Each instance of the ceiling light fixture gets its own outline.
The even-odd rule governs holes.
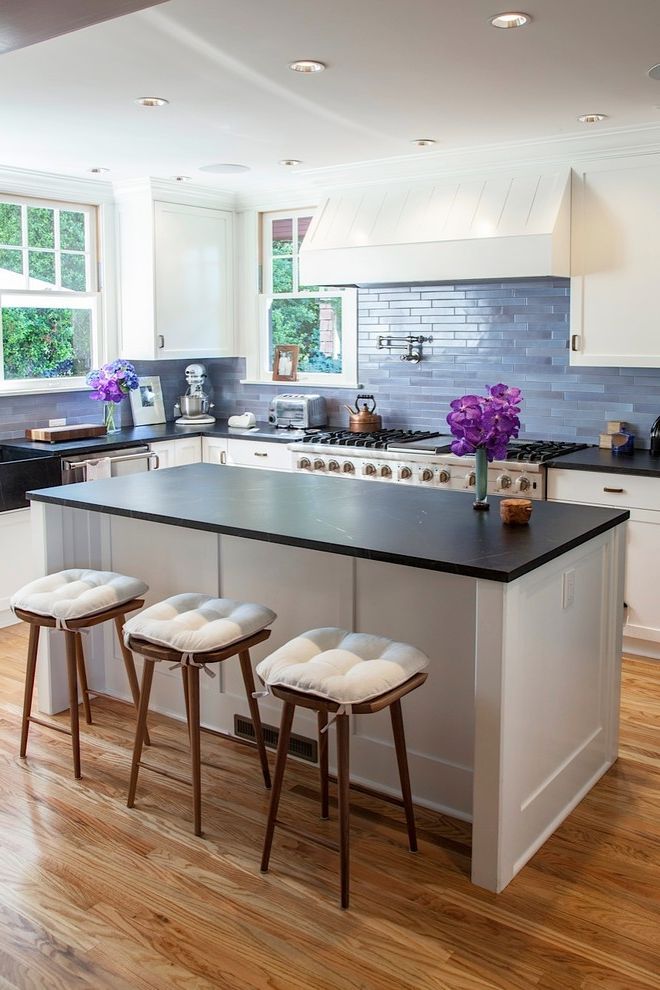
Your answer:
[[[190,176],[182,175],[176,175],[171,177],[173,181],[181,183],[192,181]]]
[[[650,78],[656,81],[660,81],[660,63],[658,63],[649,68],[648,73],[647,73]]]
[[[600,113],[591,113],[589,114],[580,115],[577,119],[579,122],[587,124],[595,124],[607,119],[607,115]]]
[[[148,96],[135,99],[134,101],[137,105],[149,108],[161,107],[169,104],[169,100],[153,96]]]
[[[110,171],[110,168],[104,167],[94,166],[96,167],[91,167],[87,170],[93,174],[102,174],[106,173]]]
[[[427,138],[421,138],[419,139],[415,139],[411,142],[418,147],[423,148],[432,146],[437,143],[435,139]]]
[[[289,63],[290,70],[301,73],[308,74],[318,73],[324,71],[326,68],[326,64],[317,60],[303,59],[301,60],[296,60]]]
[[[522,12],[503,12],[491,17],[490,22],[493,27],[501,29],[505,29],[518,28],[527,25],[531,20],[531,16]]]
[[[279,161],[280,165],[289,167],[301,165],[303,161],[295,159],[283,159]]]

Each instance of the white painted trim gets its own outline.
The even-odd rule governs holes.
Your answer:
[[[0,165],[0,192],[18,196],[53,199],[84,204],[99,205],[113,202],[113,191],[111,183],[104,180],[83,178],[16,168]]]

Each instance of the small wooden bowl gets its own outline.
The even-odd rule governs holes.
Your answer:
[[[533,506],[531,499],[515,498],[508,498],[502,500],[500,504],[500,514],[502,522],[507,525],[524,525],[528,524],[532,514]]]

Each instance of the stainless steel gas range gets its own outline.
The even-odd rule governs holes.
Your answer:
[[[353,433],[343,430],[311,434],[291,447],[292,467],[296,470],[341,477],[424,486],[428,488],[472,492],[475,485],[474,456],[459,457],[451,452],[452,437],[433,432],[401,430],[383,430],[373,433]],[[546,441],[513,441],[508,448],[506,460],[491,462],[488,473],[488,492],[495,494],[519,494],[535,499],[545,499],[545,463],[561,455],[584,448],[586,444]]]

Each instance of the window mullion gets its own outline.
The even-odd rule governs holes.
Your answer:
[[[60,289],[62,288],[61,279],[61,259],[60,220],[60,213],[59,209],[54,209],[53,213],[54,233],[54,250],[55,272],[55,287]]]
[[[27,206],[23,204],[21,207],[21,231],[22,245],[23,271],[24,286],[26,290],[29,289],[29,265],[28,242],[27,211]]]

